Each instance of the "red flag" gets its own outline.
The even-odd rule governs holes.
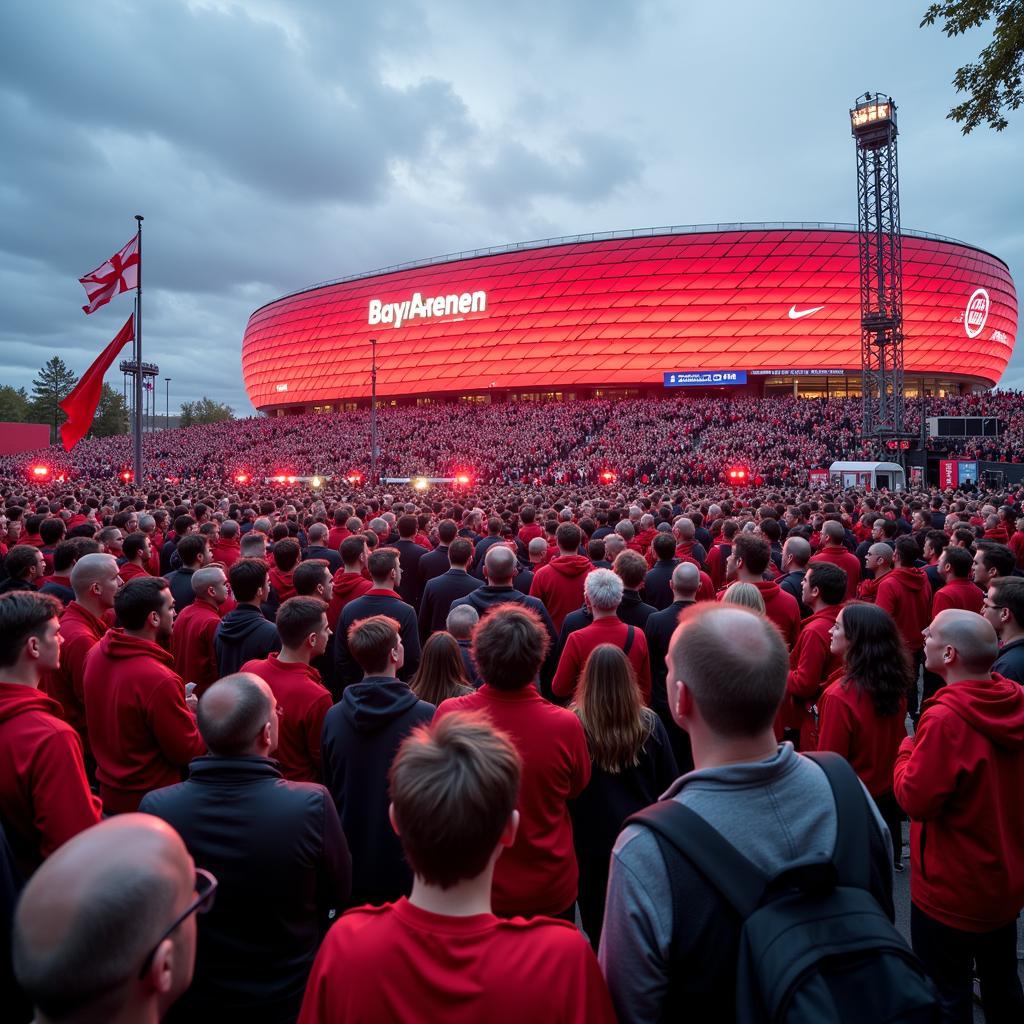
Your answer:
[[[79,279],[85,290],[90,301],[88,305],[82,307],[85,314],[90,314],[107,303],[113,296],[137,287],[140,260],[139,251],[139,237],[137,233],[125,247],[96,269]]]
[[[66,451],[70,451],[76,443],[84,437],[91,425],[100,399],[103,379],[107,371],[126,343],[134,339],[134,314],[132,314],[117,335],[88,369],[68,396],[59,405],[69,418],[60,428],[62,442]]]

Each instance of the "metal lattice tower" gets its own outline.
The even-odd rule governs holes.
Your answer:
[[[902,264],[898,177],[896,108],[890,96],[867,93],[857,99],[850,115],[857,156],[863,436],[874,440],[879,450],[890,440],[904,436],[904,367],[902,321]]]

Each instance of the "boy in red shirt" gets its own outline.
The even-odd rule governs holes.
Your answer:
[[[501,853],[514,843],[520,818],[516,806],[522,763],[511,740],[491,726],[484,714],[455,713],[415,730],[403,743],[390,770],[391,818],[415,877],[411,896],[395,903],[349,911],[329,930],[309,978],[299,1024],[327,1024],[342,1020],[354,1024],[393,1020],[443,1020],[448,1024],[550,1020],[570,1022],[612,1022],[616,1018],[595,957],[574,925],[545,918],[501,920],[491,912],[492,875]],[[509,609],[496,614],[523,616],[523,611]]]

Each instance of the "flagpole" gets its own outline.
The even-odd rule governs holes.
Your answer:
[[[142,455],[142,394],[143,390],[142,367],[142,330],[141,319],[142,297],[142,229],[143,215],[134,215],[138,225],[138,268],[135,307],[135,359],[136,365],[133,428],[133,460],[134,484],[136,489],[141,488],[143,478]]]

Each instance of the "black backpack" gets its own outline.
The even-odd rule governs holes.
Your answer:
[[[681,854],[738,914],[741,926],[736,984],[736,1020],[742,1024],[854,1024],[919,1024],[942,1020],[938,993],[921,964],[869,891],[869,860],[870,812],[860,781],[844,759],[834,753],[809,754],[824,771],[832,789],[838,812],[836,848],[831,858],[807,857],[794,862],[774,877],[767,877],[698,814],[674,800],[663,800],[630,817],[626,823],[642,825],[652,831],[667,866],[672,890],[674,921],[686,918],[678,867]]]

